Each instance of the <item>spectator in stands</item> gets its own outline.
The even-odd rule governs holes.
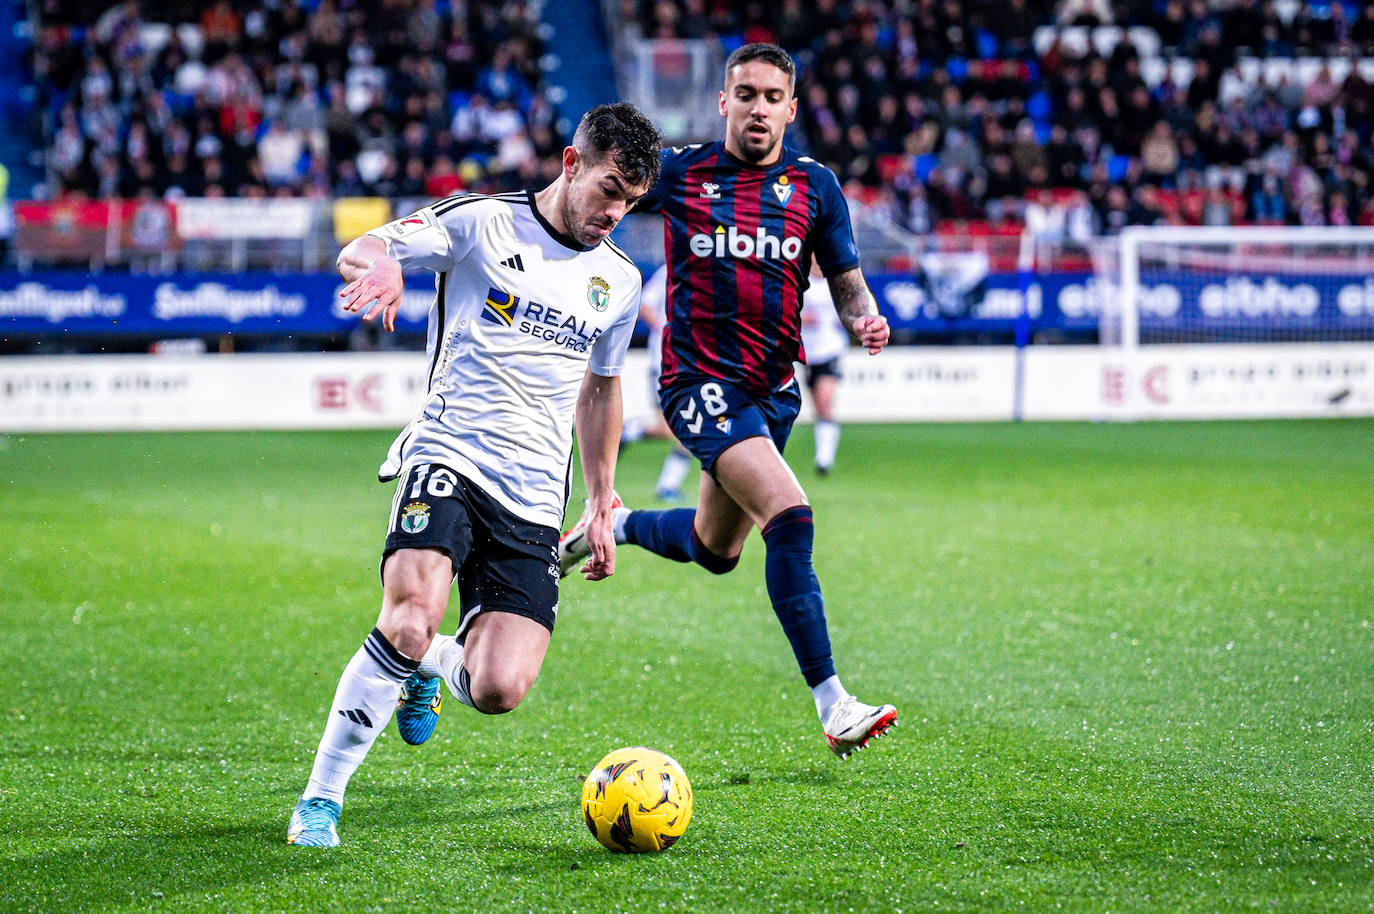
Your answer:
[[[305,147],[300,131],[288,130],[282,120],[273,120],[258,140],[257,155],[267,185],[271,187],[295,187],[299,182],[303,173],[301,166]]]
[[[1170,188],[1175,187],[1180,163],[1180,154],[1171,129],[1166,121],[1158,120],[1142,144],[1140,156],[1145,180],[1159,187]]]
[[[1232,224],[1233,205],[1221,185],[1214,185],[1208,188],[1203,206],[1201,218],[1201,224],[1209,226],[1228,226]]]
[[[1112,12],[1107,0],[1060,0],[1055,18],[1059,25],[1087,26],[1107,25],[1113,22]]]

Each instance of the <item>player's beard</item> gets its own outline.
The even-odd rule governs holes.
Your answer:
[[[773,154],[778,142],[770,127],[767,139],[763,145],[756,145],[751,142],[755,138],[748,130],[754,123],[750,123],[745,125],[739,134],[737,144],[741,157],[752,163],[757,163]]]
[[[593,224],[583,218],[575,206],[571,194],[567,194],[564,199],[561,215],[568,232],[576,242],[585,246],[593,246],[599,243],[602,238],[598,237],[588,240],[586,234],[593,228]]]

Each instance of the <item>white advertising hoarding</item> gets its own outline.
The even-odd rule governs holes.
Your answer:
[[[1142,346],[1130,362],[1094,347],[1030,347],[1026,352],[1025,418],[1034,419],[1224,419],[1329,417],[1374,415],[1374,343],[1329,343],[1325,344],[1231,344]]]
[[[402,427],[412,418],[424,398],[427,363],[421,352],[280,355],[37,356],[0,358],[0,432],[130,430]],[[1167,346],[1142,347],[1135,363],[1119,365],[1119,355],[1093,347],[1031,347],[1025,351],[1022,412],[1025,419],[1061,420],[1304,417],[1374,415],[1374,344]],[[1009,347],[901,348],[872,357],[853,349],[844,358],[835,411],[842,421],[993,421],[1013,419],[1016,394],[1016,352]],[[627,363],[623,388],[626,417],[647,418],[657,407],[647,386],[645,353],[636,350]]]
[[[177,203],[177,232],[182,239],[249,239],[264,240],[305,238],[309,233],[316,203],[306,199],[186,198]]]

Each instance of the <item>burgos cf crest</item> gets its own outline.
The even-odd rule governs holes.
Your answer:
[[[412,502],[403,509],[399,524],[401,530],[412,535],[420,533],[426,529],[430,520],[430,505],[422,502]]]
[[[587,299],[590,305],[598,312],[605,311],[609,303],[610,286],[604,279],[598,276],[592,276],[589,281],[587,292]]]

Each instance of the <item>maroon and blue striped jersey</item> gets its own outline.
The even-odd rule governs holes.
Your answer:
[[[845,200],[834,174],[815,160],[785,146],[777,164],[755,166],[727,154],[722,141],[663,150],[660,179],[635,210],[663,213],[667,264],[667,323],[664,328],[662,387],[684,378],[707,377],[731,381],[760,396],[776,390],[791,381],[794,361],[802,358],[801,309],[813,256],[827,278],[860,265]]]

